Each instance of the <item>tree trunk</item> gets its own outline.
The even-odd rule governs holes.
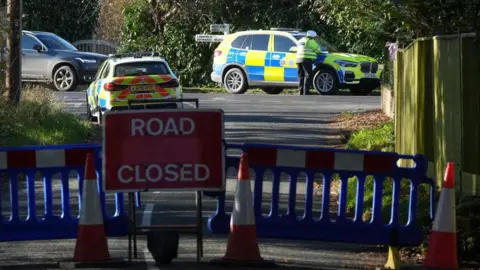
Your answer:
[[[22,24],[21,14],[22,14],[21,0],[8,0],[7,8],[7,12],[9,31],[7,38],[8,58],[6,73],[6,87],[9,102],[16,105],[20,102],[21,82],[21,46]]]

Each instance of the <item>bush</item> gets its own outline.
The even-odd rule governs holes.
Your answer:
[[[466,196],[458,200],[456,210],[457,214],[458,240],[458,253],[460,262],[469,262],[473,261],[480,262],[480,196]]]
[[[22,95],[20,103],[16,106],[11,105],[5,101],[0,101],[0,146],[52,145],[57,144],[82,143],[87,136],[93,131],[94,127],[91,123],[80,119],[72,114],[65,112],[53,95],[51,91],[39,87],[22,89]]]

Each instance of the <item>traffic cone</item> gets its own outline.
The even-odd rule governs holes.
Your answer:
[[[424,268],[447,269],[459,269],[458,263],[457,252],[456,218],[454,167],[453,163],[449,162],[446,168],[445,176],[439,201],[436,211],[428,248],[424,263]]]
[[[86,158],[85,173],[83,184],[82,202],[74,256],[73,260],[76,261],[86,262],[99,261],[108,261],[111,259],[109,253],[107,239],[103,222],[103,218],[97,185],[97,180],[93,155],[89,153]]]
[[[237,184],[235,194],[234,208],[232,213],[230,225],[230,232],[228,236],[228,241],[226,253],[224,257],[220,259],[211,261],[212,263],[233,266],[246,266],[269,267],[275,266],[275,262],[266,260],[261,257],[257,237],[255,219],[253,209],[253,204],[248,163],[248,157],[247,153],[242,153],[239,167]]]

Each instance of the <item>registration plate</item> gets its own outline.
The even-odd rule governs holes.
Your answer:
[[[142,85],[138,86],[132,86],[130,87],[130,91],[133,93],[137,93],[154,92],[155,90],[155,86],[153,85]]]
[[[366,75],[365,73],[365,78],[376,78],[376,74],[368,73]]]

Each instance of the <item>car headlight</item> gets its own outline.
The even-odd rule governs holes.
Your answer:
[[[80,62],[89,64],[93,64],[97,63],[97,60],[95,59],[78,58],[77,58],[75,59],[80,61]]]
[[[359,64],[358,63],[344,60],[335,60],[335,64],[336,63],[341,66],[344,67],[355,67]]]

